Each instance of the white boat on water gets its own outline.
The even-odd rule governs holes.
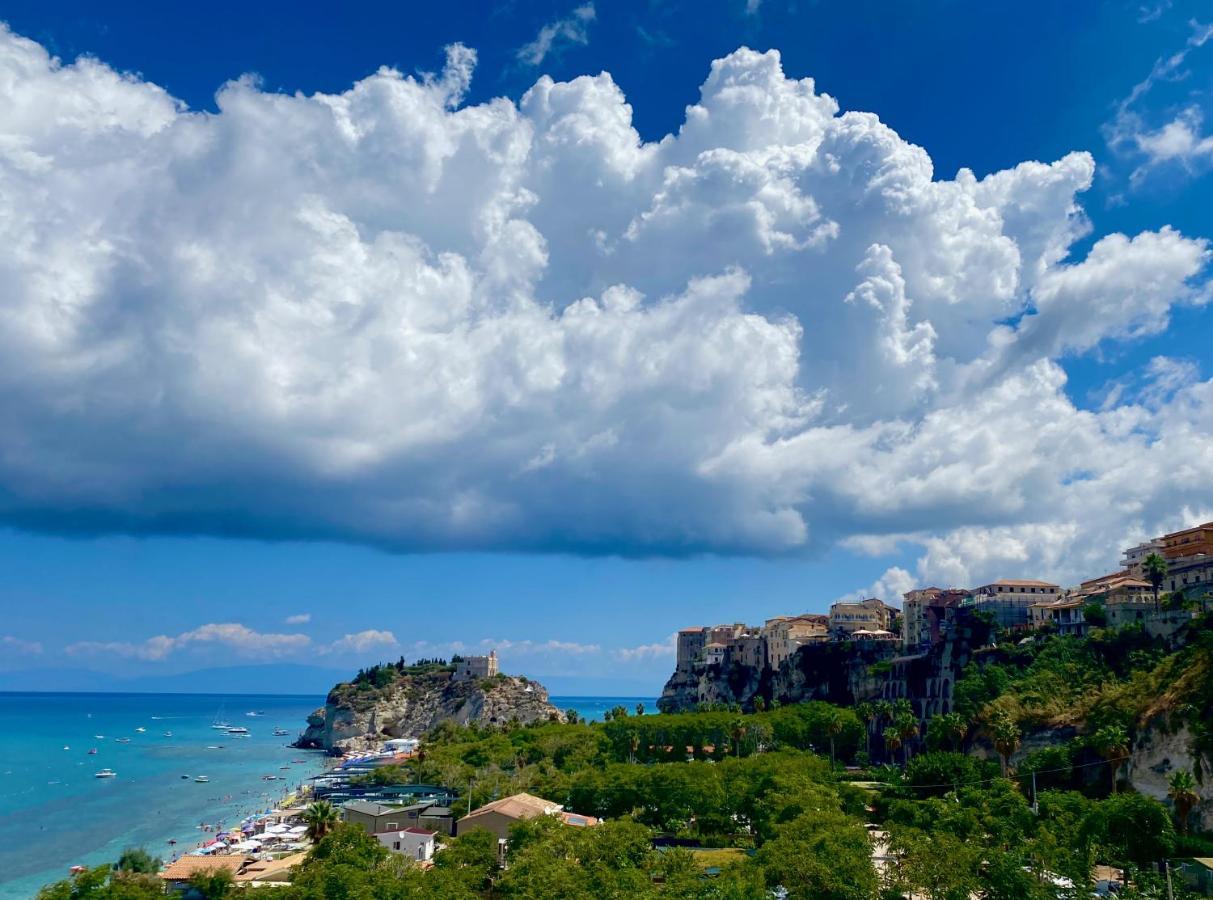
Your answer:
[[[146,729],[143,727],[138,727],[134,730],[138,733],[145,733]]]
[[[116,742],[125,744],[130,742],[130,738],[123,737],[115,739]]]
[[[204,775],[200,775],[195,777],[194,781],[197,783],[209,783],[209,777]]]
[[[227,728],[227,734],[246,736],[250,734],[249,730],[247,728],[240,726],[232,726]]]
[[[104,768],[96,773],[95,774],[95,778],[111,778],[116,777],[116,772],[108,768]]]
[[[272,733],[276,736],[288,736],[290,732],[288,730],[280,728],[275,728]]]

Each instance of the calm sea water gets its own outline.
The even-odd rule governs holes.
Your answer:
[[[602,721],[605,712],[619,706],[625,707],[630,715],[635,715],[637,703],[643,704],[645,713],[650,714],[658,713],[655,697],[597,697],[575,696],[551,696],[550,701],[561,710],[574,710],[583,718],[589,721]]]
[[[0,693],[0,899],[32,898],[40,885],[66,876],[72,864],[94,865],[112,861],[128,846],[143,846],[167,859],[173,851],[191,850],[204,836],[200,822],[234,824],[249,813],[271,806],[287,790],[324,767],[324,755],[286,747],[303,725],[306,715],[324,702],[322,697],[236,696],[164,694],[65,694]],[[250,737],[231,736],[210,728],[222,708],[226,721],[249,728]],[[96,779],[93,774],[105,767],[115,770],[115,779]],[[291,732],[289,738],[271,734],[277,725]],[[288,781],[262,781],[262,775],[285,776]],[[194,783],[196,775],[209,776],[209,784]],[[208,745],[223,745],[223,750],[207,750]]]
[[[141,846],[164,858],[188,850],[207,838],[201,823],[233,825],[248,814],[272,806],[282,795],[325,766],[323,754],[288,748],[309,713],[324,703],[324,697],[184,694],[0,693],[0,900],[34,897],[39,886],[66,876],[71,865],[95,865],[113,861],[126,847]],[[575,709],[584,719],[601,720],[604,712],[621,704],[633,714],[639,702],[650,712],[657,711],[654,697],[551,697],[561,709]],[[210,727],[217,718],[250,729],[250,737],[232,737]],[[96,779],[93,774],[105,767],[115,770],[115,779]],[[286,781],[263,782],[262,775],[285,776]],[[279,726],[290,731],[288,738],[271,734]],[[209,784],[193,782],[196,775],[209,776]]]

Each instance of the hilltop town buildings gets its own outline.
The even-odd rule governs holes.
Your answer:
[[[677,672],[686,673],[736,665],[756,671],[777,670],[804,646],[835,641],[894,641],[900,635],[901,648],[907,659],[945,641],[961,609],[980,614],[1001,629],[1027,632],[1049,626],[1064,634],[1083,636],[1092,627],[1085,615],[1092,603],[1103,609],[1102,621],[1112,628],[1141,622],[1152,634],[1168,636],[1191,617],[1185,609],[1157,609],[1153,588],[1144,571],[1145,560],[1152,554],[1162,555],[1169,565],[1161,590],[1184,593],[1192,599],[1213,598],[1213,526],[1210,522],[1155,538],[1125,549],[1120,561],[1124,569],[1085,581],[1070,590],[1045,580],[1004,578],[972,589],[927,587],[905,593],[901,610],[877,598],[833,603],[828,613],[770,617],[759,629],[742,623],[685,628],[677,634]]]

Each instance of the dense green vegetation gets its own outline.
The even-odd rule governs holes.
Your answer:
[[[850,710],[813,702],[748,713],[723,708],[683,714],[637,715],[620,706],[607,722],[477,728],[446,725],[429,735],[418,757],[374,773],[378,782],[441,782],[461,791],[460,808],[525,790],[606,822],[582,829],[545,817],[515,826],[502,867],[494,837],[475,831],[446,842],[426,872],[317,805],[307,818],[318,843],[289,886],[270,891],[281,900],[431,898],[759,898],[782,889],[791,900],[890,900],[911,895],[938,900],[1026,900],[1088,897],[1095,864],[1124,868],[1129,884],[1120,897],[1166,897],[1159,861],[1181,855],[1213,855],[1207,836],[1190,833],[1201,772],[1172,772],[1166,804],[1134,792],[1121,778],[1132,742],[1144,727],[1189,727],[1197,745],[1207,741],[1213,698],[1213,638],[1202,619],[1182,646],[1170,647],[1134,628],[1097,632],[1086,640],[1053,636],[1021,643],[1008,641],[979,654],[956,685],[956,711],[920,726],[905,702],[861,704]],[[42,899],[151,897],[145,861],[125,854],[127,869],[96,869],[43,890]],[[197,896],[228,897],[230,885],[199,879]],[[1020,750],[1053,733],[1063,737],[1025,755]],[[897,763],[870,767],[873,756]]]

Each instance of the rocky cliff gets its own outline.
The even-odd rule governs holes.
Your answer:
[[[342,683],[333,688],[323,706],[308,717],[307,726],[296,743],[297,747],[320,749],[336,754],[373,748],[389,738],[418,737],[442,723],[492,725],[516,721],[524,724],[536,721],[563,721],[563,714],[549,702],[547,690],[540,683],[521,677],[500,675],[490,679],[454,681],[449,670],[439,670],[422,674],[402,675],[385,685],[373,685],[367,682]]]
[[[756,699],[792,703],[823,699],[843,706],[880,695],[886,677],[875,665],[894,656],[900,649],[897,644],[840,642],[805,645],[791,656],[776,670],[730,663],[708,666],[678,667],[665,686],[657,705],[664,712],[684,711],[711,704],[737,704],[751,710]]]

